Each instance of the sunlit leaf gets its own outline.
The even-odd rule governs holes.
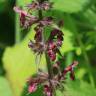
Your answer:
[[[24,41],[19,44],[15,45],[16,46],[6,48],[5,52],[4,53],[3,59],[4,67],[5,68],[7,77],[9,80],[13,89],[15,96],[20,96],[21,91],[22,91],[26,81],[31,75],[36,73],[36,67],[35,58],[36,60],[35,56],[36,57],[34,53],[28,48],[28,44],[29,40],[34,36],[33,32],[34,33],[32,29],[29,34],[28,34],[24,40]],[[45,68],[45,66],[43,65],[47,64],[43,62],[45,62],[45,60],[43,56],[41,60],[40,68]]]
[[[10,84],[8,83],[8,79],[7,81],[4,77],[0,77],[0,96],[13,96],[12,93],[12,89],[11,91]]]
[[[90,0],[50,0],[54,2],[54,9],[55,9],[69,13],[75,13],[79,11],[83,10],[83,8],[89,4]]]
[[[20,6],[24,7],[23,6],[30,3],[31,2],[33,1],[31,0],[19,0],[21,1],[17,0],[17,2]]]
[[[69,30],[63,29],[64,37],[63,46],[62,44],[61,50],[62,54],[64,52],[68,52],[74,50],[75,48],[72,42],[73,42],[72,39],[73,35]]]

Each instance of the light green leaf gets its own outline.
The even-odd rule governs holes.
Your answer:
[[[90,0],[52,0],[54,3],[54,9],[62,11],[69,13],[75,13],[79,11],[83,10],[83,8],[89,4]]]
[[[17,0],[18,5],[22,6],[23,8],[24,6],[24,5],[28,4],[33,1],[31,0]]]
[[[76,77],[81,80],[82,80],[87,72],[87,69],[83,68],[80,68],[76,73]]]
[[[68,31],[70,30],[65,29],[61,30],[64,32],[64,39],[63,44],[61,48],[61,51],[62,53],[71,51],[75,49],[74,44],[73,46],[72,39],[73,35],[72,32]]]
[[[35,58],[36,60],[35,56],[36,57],[34,53],[28,48],[28,44],[29,40],[33,37],[35,32],[34,33],[32,29],[30,32],[23,41],[19,44],[15,45],[16,46],[6,48],[5,52],[4,53],[3,59],[4,67],[5,68],[7,77],[9,80],[13,89],[15,95],[13,96],[20,96],[21,92],[23,89],[24,85],[26,81],[31,75],[36,73],[36,67]],[[40,68],[45,68],[44,64],[46,64],[45,61],[45,59],[43,55],[41,62],[42,61],[40,65]]]
[[[8,82],[4,77],[0,77],[0,96],[13,96],[12,93],[10,86]]]

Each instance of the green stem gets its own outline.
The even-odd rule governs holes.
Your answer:
[[[15,26],[15,43],[20,43],[21,39],[20,26],[20,19],[18,18],[20,18],[18,14],[16,14],[15,21],[16,26],[15,24],[16,28]],[[17,0],[16,3],[16,5],[19,5],[19,0]]]
[[[52,68],[51,70],[52,67],[49,56],[48,56],[46,52],[45,51],[45,56],[47,64],[48,74],[49,72],[49,78],[52,78]],[[43,17],[42,12],[42,11],[43,10],[39,10],[38,13],[40,21]],[[45,42],[45,38],[47,37],[44,37],[44,33],[42,31],[42,42],[46,43]],[[38,0],[39,2],[40,3],[41,3],[45,0]]]
[[[51,88],[52,86],[53,92],[54,90],[53,96],[56,96],[55,91],[55,89],[54,89],[50,80],[51,78],[52,80],[53,76],[52,65],[49,57],[46,51],[45,54],[45,55],[47,66],[49,77],[49,81]],[[43,10],[39,10],[38,13],[40,21],[43,17],[42,12],[42,11]],[[45,42],[45,40],[46,36],[45,38],[43,31],[42,33],[42,42],[46,43]],[[39,2],[40,3],[41,3],[45,0],[38,0]]]
[[[49,57],[47,53],[45,53],[46,63],[47,61],[47,67],[49,75],[49,79],[52,79],[53,75],[51,74],[53,73],[52,70],[52,65]]]

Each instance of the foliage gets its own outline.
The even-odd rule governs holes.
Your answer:
[[[62,92],[61,90],[57,90],[57,92],[56,90],[57,96],[78,96],[76,95],[81,96],[95,96],[96,94],[96,90],[91,86],[89,85],[91,84],[85,83],[87,82],[77,80],[73,82],[74,81],[71,81],[67,80],[65,86],[64,90],[66,91]],[[22,96],[39,96],[37,95],[42,96],[43,96],[43,92],[42,91],[41,92],[42,88],[40,89],[39,87],[39,90],[32,94],[26,95],[29,93],[25,90],[27,90],[27,85],[24,89]]]
[[[66,95],[65,96],[95,96],[96,94],[96,90],[93,88],[87,83],[83,81],[79,81],[77,80],[74,82],[70,81],[72,82],[68,81],[66,82],[68,83],[65,88],[65,93]],[[62,93],[63,92],[57,91],[58,92],[58,96],[64,96]]]
[[[90,1],[91,0],[58,0],[55,2],[55,0],[51,0],[56,4],[54,4],[54,9],[62,11],[68,13],[75,13],[79,11],[82,11],[85,7],[89,5]]]
[[[66,62],[62,61],[63,66],[67,65],[74,60],[74,58],[79,61],[79,66],[77,67],[76,74],[76,79],[80,79],[78,81],[70,82],[71,81],[66,81],[66,87],[64,92],[69,96],[95,96],[96,92],[94,86],[96,86],[96,69],[95,71],[96,66],[96,62],[95,58],[96,54],[96,0],[52,0],[54,3],[54,8],[47,13],[44,14],[49,16],[51,15],[58,20],[60,18],[65,21],[64,22],[64,27],[63,25],[62,30],[64,33],[64,44],[62,47],[61,51],[62,53],[65,57],[67,59]],[[15,26],[15,18],[14,13],[12,8],[14,4],[15,0],[0,0],[0,23],[1,23],[2,20],[2,24],[0,24],[0,71],[1,71],[1,68],[6,71],[6,75],[3,75],[3,77],[0,77],[0,85],[3,87],[0,87],[0,96],[12,96],[11,89],[13,93],[14,95],[15,96],[20,96],[20,94],[27,96],[36,96],[34,95],[25,95],[27,94],[25,86],[26,79],[30,76],[36,73],[35,60],[34,54],[31,51],[27,46],[29,41],[34,35],[33,28],[29,32],[25,34],[25,32],[18,32],[21,34],[19,34],[22,39],[19,44],[15,44],[14,42],[16,38],[14,36],[16,33],[14,26]],[[17,4],[21,6],[23,6],[27,3],[31,2],[33,0],[17,0]],[[46,62],[43,55],[41,62],[42,60],[40,67],[42,66],[45,70]],[[57,90],[58,96],[65,96],[58,90]],[[6,21],[10,21],[10,25],[9,23],[6,25]],[[40,95],[41,91],[39,92],[35,93]],[[22,92],[24,86],[24,89],[23,94]],[[9,86],[10,83],[11,88]],[[7,78],[8,80],[5,79]]]
[[[4,67],[7,73],[7,75],[6,73],[8,80],[9,78],[11,85],[12,83],[12,87],[14,91],[14,94],[16,94],[16,96],[18,96],[22,90],[24,85],[25,85],[26,80],[33,74],[35,74],[36,70],[35,61],[35,57],[37,57],[33,55],[35,54],[32,54],[31,50],[28,48],[28,44],[27,44],[30,38],[32,38],[33,32],[32,32],[28,34],[24,40],[25,41],[23,41],[19,44],[18,44],[11,48],[11,47],[6,48],[6,50],[4,54],[3,60],[4,64]],[[40,66],[42,66],[43,69],[44,65],[45,60],[43,59]]]
[[[0,76],[0,96],[13,96],[12,93],[10,86],[8,82],[9,81],[4,78]],[[6,93],[5,91],[6,89]]]

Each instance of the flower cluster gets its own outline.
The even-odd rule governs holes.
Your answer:
[[[57,24],[54,23],[54,18],[49,16],[45,17],[42,16],[42,11],[46,11],[51,9],[53,4],[54,3],[47,1],[49,0],[34,0],[36,1],[32,1],[32,3],[25,6],[27,9],[27,11],[23,10],[23,9],[18,7],[14,7],[14,9],[18,14],[19,12],[20,17],[20,21],[21,27],[25,28],[23,29],[30,28],[33,24],[35,25],[34,30],[35,32],[34,41],[30,40],[29,44],[28,45],[31,50],[38,55],[42,55],[43,53],[47,54],[49,61],[52,63],[50,67],[51,67],[52,75],[51,77],[49,72],[43,72],[42,70],[38,69],[39,71],[36,76],[28,80],[28,92],[31,93],[36,91],[39,85],[43,85],[44,93],[47,96],[53,96],[54,92],[54,88],[58,88],[62,83],[65,79],[67,73],[70,73],[70,77],[73,81],[74,79],[74,67],[77,66],[78,62],[76,61],[74,61],[71,65],[67,67],[63,70],[60,67],[60,61],[57,60],[57,55],[61,55],[62,57],[61,51],[60,53],[60,48],[62,45],[64,35],[61,29],[59,28],[61,27],[63,23],[62,20]],[[45,40],[46,36],[45,38],[44,33],[46,34],[45,27],[49,27],[51,30],[47,40]],[[31,13],[34,11],[38,11],[39,15],[40,16],[35,16]],[[54,70],[58,72],[56,73],[54,73]]]
[[[43,0],[43,3],[42,0],[38,0],[36,1],[32,1],[32,3],[27,5],[27,6],[29,10],[50,10],[48,9],[52,8],[53,3],[51,2],[46,1],[48,0],[45,1]]]
[[[70,73],[70,77],[73,81],[75,78],[74,73],[74,69],[77,65],[78,63],[79,62],[75,61],[70,65],[63,70],[61,70],[59,64],[61,63],[58,61],[56,62],[55,63],[52,68],[52,70],[54,74],[53,73],[53,77],[51,78],[49,78],[49,74],[44,72],[40,70],[39,71],[36,77],[34,78],[30,78],[28,81],[28,92],[31,93],[36,91],[38,86],[41,85],[43,85],[43,90],[45,91],[43,91],[46,96],[53,96],[54,91],[53,88],[57,88],[61,86],[64,81],[66,77],[66,74],[69,73]],[[58,71],[57,73],[54,73],[54,71],[54,69]]]

